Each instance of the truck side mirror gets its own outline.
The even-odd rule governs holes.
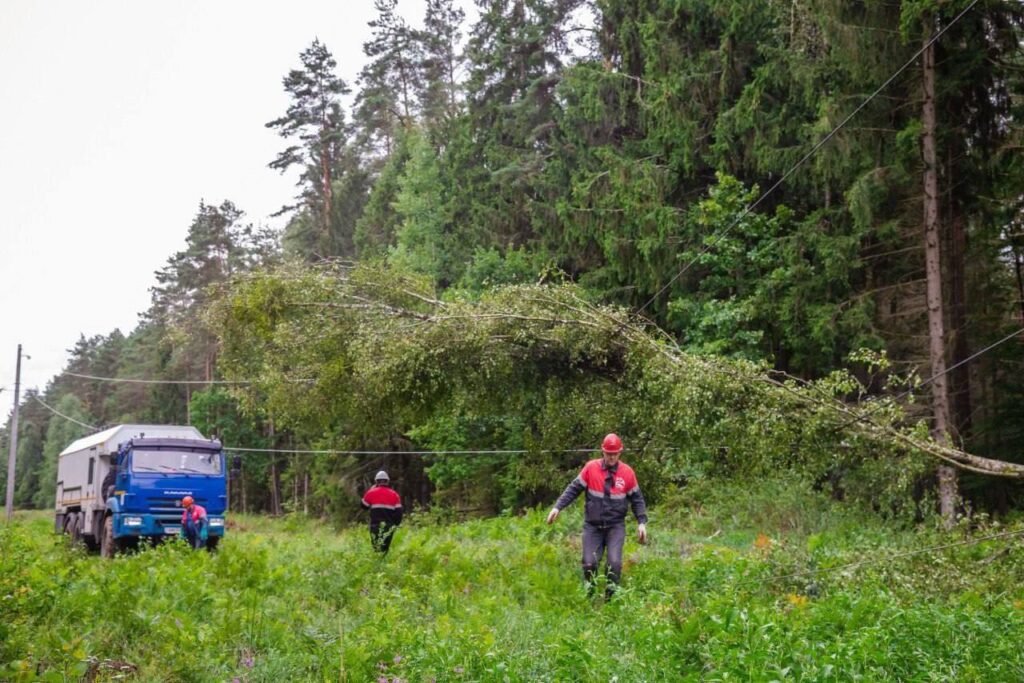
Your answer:
[[[236,455],[232,457],[231,462],[230,475],[234,478],[238,478],[241,474],[242,464],[242,460],[240,456]]]

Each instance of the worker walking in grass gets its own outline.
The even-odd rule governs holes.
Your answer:
[[[183,510],[181,522],[181,535],[193,549],[205,548],[208,537],[208,525],[207,512],[203,506],[196,504],[192,496],[186,495],[181,502]]]
[[[373,548],[385,555],[389,550],[393,536],[403,518],[403,509],[399,494],[390,486],[388,473],[382,470],[375,475],[375,485],[366,492],[361,502],[362,508],[370,510],[370,518],[369,527]]]
[[[562,510],[573,502],[581,493],[586,492],[584,522],[582,536],[582,567],[589,594],[593,592],[597,569],[603,554],[607,551],[606,568],[606,599],[612,597],[621,577],[626,514],[630,506],[637,520],[639,543],[646,543],[646,506],[633,469],[619,460],[623,447],[620,437],[613,433],[605,437],[602,444],[602,458],[589,461],[578,475],[566,488],[547,517],[547,523],[552,524]]]

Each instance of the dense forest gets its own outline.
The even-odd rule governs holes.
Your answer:
[[[1024,51],[1024,7],[1007,1],[479,0],[474,24],[452,0],[426,0],[426,15],[415,26],[397,12],[397,0],[380,0],[360,72],[341,74],[328,46],[315,38],[282,80],[290,105],[268,125],[283,139],[271,168],[300,174],[293,198],[282,198],[283,231],[254,224],[234,202],[200,203],[183,247],[156,275],[151,304],[134,330],[78,340],[63,372],[21,403],[15,506],[46,508],[53,504],[57,453],[92,427],[128,422],[191,424],[235,449],[243,463],[231,504],[238,510],[349,516],[370,473],[384,465],[409,500],[460,512],[497,513],[549,502],[605,432],[618,430],[653,502],[697,480],[783,474],[885,514],[910,519],[982,509],[1001,513],[1023,504],[1024,374],[1024,277]]]

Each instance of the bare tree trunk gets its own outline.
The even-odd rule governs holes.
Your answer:
[[[320,153],[322,191],[323,195],[323,205],[322,228],[325,240],[330,237],[330,218],[332,211],[332,205],[333,195],[331,171],[327,146],[322,142],[323,147]]]
[[[932,437],[943,446],[949,444],[950,411],[946,376],[945,343],[942,292],[942,264],[940,244],[939,207],[936,152],[935,70],[934,45],[928,45],[923,52],[923,80],[924,100],[922,112],[923,133],[922,138],[922,152],[924,167],[924,215],[929,345],[933,381],[931,387],[933,419]],[[940,512],[945,525],[950,528],[955,520],[957,497],[957,472],[953,467],[943,464],[938,467],[938,479]]]
[[[303,511],[305,515],[309,514],[308,500],[309,486],[309,475],[308,471],[305,471],[303,479],[304,479],[303,502]]]
[[[952,334],[952,361],[954,365],[969,357],[970,353],[967,334],[965,258],[966,258],[966,244],[965,221],[962,215],[952,215],[950,223],[950,246],[948,260],[950,279],[950,323]],[[970,434],[972,419],[972,405],[970,371],[968,364],[962,364],[950,373],[950,392],[953,421],[951,434],[962,446]]]
[[[281,487],[280,473],[276,454],[273,453],[271,463],[271,480],[272,514],[278,516],[282,514]]]
[[[1020,252],[1016,247],[1010,246],[1013,253],[1015,270],[1018,292],[1018,301],[1021,323],[1024,324],[1024,274],[1021,273],[1024,268],[1022,265],[1022,257]]]
[[[280,476],[276,454],[271,454],[271,511],[273,515],[281,515],[281,487]],[[272,415],[269,420],[269,432],[271,447],[276,447],[275,429]]]

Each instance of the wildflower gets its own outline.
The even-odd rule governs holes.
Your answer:
[[[771,538],[761,532],[756,538],[754,542],[754,547],[760,550],[764,550],[770,548],[772,543]]]
[[[457,666],[454,668],[454,672],[458,674],[462,674],[464,672],[464,668],[461,666]]]
[[[806,607],[810,600],[805,596],[791,593],[787,595],[787,600],[791,608],[801,608]]]
[[[393,659],[393,663],[395,664],[399,664],[402,660],[402,656],[400,655],[396,655]]]

